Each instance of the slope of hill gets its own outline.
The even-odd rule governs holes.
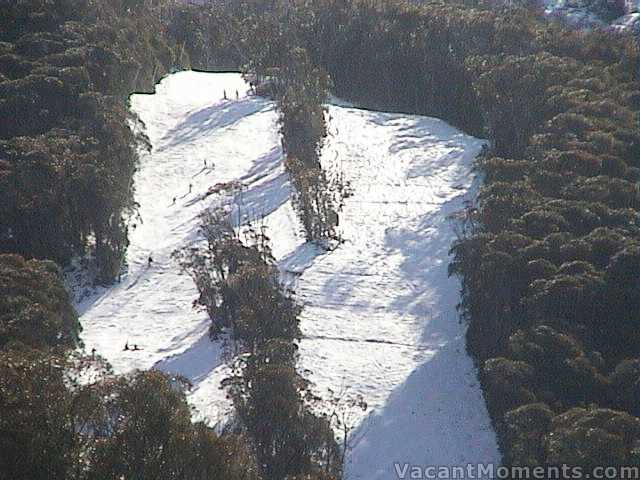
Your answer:
[[[246,96],[247,87],[238,74],[209,74],[182,71],[163,80],[154,95],[134,95],[131,106],[145,124],[153,151],[142,156],[136,179],[136,197],[141,213],[131,234],[127,272],[116,286],[79,299],[84,344],[106,357],[117,372],[153,368],[187,376],[195,384],[189,396],[200,415],[213,423],[225,417],[229,404],[218,384],[227,373],[222,344],[209,341],[207,315],[191,308],[198,293],[192,281],[170,256],[175,250],[199,243],[198,213],[221,200],[208,189],[223,190],[224,184],[243,185],[230,200],[236,205],[233,216],[243,222],[262,216],[284,279],[290,283],[303,305],[300,362],[321,398],[362,396],[369,409],[347,411],[351,431],[346,469],[348,478],[385,479],[395,476],[393,462],[436,465],[499,461],[497,446],[472,362],[464,349],[464,331],[455,309],[460,284],[447,276],[448,250],[456,235],[447,217],[474,195],[472,163],[483,143],[435,119],[330,106],[330,134],[323,152],[323,162],[329,170],[341,170],[352,191],[340,214],[341,246],[328,254],[305,243],[289,200],[290,186],[281,162],[282,156],[273,104],[263,99]],[[125,344],[139,346],[139,351],[124,350]]]

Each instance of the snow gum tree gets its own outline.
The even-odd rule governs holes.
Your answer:
[[[234,229],[225,210],[219,208],[203,215],[201,229],[207,240],[206,246],[198,250],[187,250],[176,254],[184,266],[194,278],[201,294],[200,300],[212,314],[212,329],[217,331],[224,325],[234,341],[234,348],[238,355],[232,376],[223,382],[236,406],[236,415],[242,430],[250,439],[262,477],[266,480],[281,480],[289,477],[335,479],[341,476],[341,456],[327,415],[316,415],[310,411],[310,403],[316,399],[309,392],[309,385],[296,370],[297,348],[295,341],[300,338],[299,319],[300,308],[280,283],[279,272],[274,260],[265,231],[257,225],[250,225],[239,234]]]

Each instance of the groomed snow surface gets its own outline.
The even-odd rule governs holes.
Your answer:
[[[133,220],[127,272],[119,284],[78,300],[86,350],[95,349],[111,363],[117,373],[154,368],[188,377],[195,385],[188,396],[198,416],[214,424],[223,420],[232,408],[219,384],[228,371],[222,344],[209,341],[207,314],[192,307],[198,293],[190,277],[182,271],[170,254],[203,241],[198,236],[198,214],[221,200],[206,191],[216,184],[237,180],[244,186],[234,199],[236,218],[263,216],[283,275],[304,307],[301,322],[300,367],[322,398],[363,396],[368,410],[344,408],[351,427],[345,470],[347,479],[398,479],[394,462],[425,466],[452,466],[499,461],[499,453],[471,359],[465,352],[464,331],[455,307],[459,299],[459,282],[447,276],[448,251],[455,237],[448,215],[458,210],[474,194],[472,163],[483,143],[436,119],[329,106],[329,134],[322,157],[326,169],[340,169],[352,190],[340,214],[341,246],[328,254],[305,242],[290,202],[290,185],[283,167],[276,112],[271,102],[247,95],[247,86],[239,74],[182,72],[163,79],[154,95],[134,95],[130,106],[144,122],[153,152],[143,153],[135,181],[141,219]],[[126,343],[142,350],[123,350]]]

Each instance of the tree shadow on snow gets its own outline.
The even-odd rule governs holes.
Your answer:
[[[462,209],[469,196],[461,194],[441,205],[437,211],[423,216],[416,229],[387,231],[386,242],[390,249],[400,252],[404,258],[401,268],[404,276],[411,284],[420,286],[422,290],[396,298],[391,307],[401,315],[408,313],[427,320],[418,343],[435,353],[415,369],[407,379],[393,391],[381,409],[371,413],[351,435],[352,450],[348,455],[345,467],[348,479],[386,480],[399,477],[393,462],[418,464],[423,467],[445,465],[464,467],[467,463],[494,462],[499,460],[495,436],[491,427],[473,363],[465,349],[465,328],[455,311],[459,296],[460,283],[457,279],[448,277],[449,252],[454,238],[453,225],[447,220],[447,216]]]
[[[254,114],[274,109],[274,105],[266,100],[255,97],[248,97],[239,100],[229,101],[222,107],[218,104],[214,104],[191,113],[180,123],[171,130],[167,132],[160,142],[160,146],[157,151],[160,152],[181,144],[192,142],[202,135],[211,131],[228,127]]]
[[[186,350],[180,354],[165,358],[157,362],[153,367],[154,368],[170,374],[181,375],[187,378],[195,385],[207,377],[215,369],[223,363],[223,345],[221,341],[211,341],[207,330],[198,341],[194,343]]]

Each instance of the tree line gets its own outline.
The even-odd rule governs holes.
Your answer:
[[[294,189],[292,199],[294,208],[297,212],[305,231],[307,240],[321,242],[336,239],[337,235],[336,229],[338,222],[338,202],[336,196],[339,192],[339,187],[329,181],[327,174],[322,168],[320,157],[327,131],[325,102],[327,101],[330,83],[328,75],[312,63],[308,53],[304,48],[298,46],[291,49],[285,63],[273,72],[274,90],[280,115],[280,130],[285,158],[285,166]]]
[[[285,158],[284,164],[293,187],[292,202],[302,225],[307,240],[326,244],[337,237],[338,210],[340,187],[335,181],[331,182],[320,161],[321,152],[327,133],[326,104],[330,88],[330,78],[324,70],[313,63],[306,48],[291,40],[275,46],[247,43],[249,62],[242,67],[266,85],[261,87],[264,93],[273,96],[278,109],[281,139]],[[285,52],[279,51],[271,54],[271,48],[284,48]],[[267,37],[277,35],[276,31],[269,31]]]
[[[183,266],[192,276],[200,292],[199,302],[209,313],[212,324],[210,331],[212,337],[219,338],[223,333],[230,337],[230,348],[236,356],[232,375],[223,382],[235,406],[235,428],[250,438],[251,451],[255,453],[261,477],[266,480],[296,479],[315,480],[341,479],[342,457],[327,415],[312,413],[314,397],[307,382],[297,371],[297,342],[300,338],[299,319],[300,307],[280,283],[279,272],[271,251],[265,230],[257,219],[241,230],[233,227],[227,207],[222,205],[201,215],[201,232],[206,240],[206,246],[176,252],[177,256]]]
[[[132,178],[137,166],[137,149],[144,141],[141,127],[130,129],[129,124],[134,120],[126,105],[132,92],[152,91],[156,82],[168,72],[188,65],[188,47],[179,35],[183,14],[168,1],[112,0],[97,2],[89,0],[21,0],[0,3],[0,115],[3,119],[0,128],[0,252],[15,253],[31,258],[47,258],[65,266],[73,256],[89,255],[96,259],[99,283],[109,283],[118,275],[128,243],[127,225],[136,208]]]

